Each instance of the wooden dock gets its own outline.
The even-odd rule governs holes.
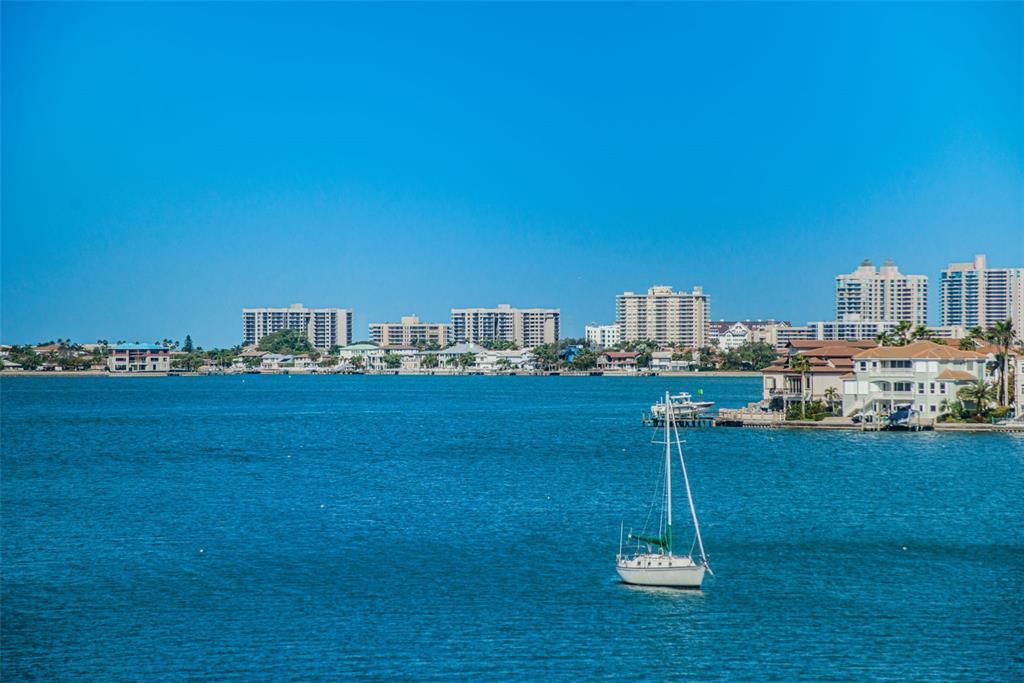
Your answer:
[[[675,423],[680,428],[708,428],[717,426],[715,418],[708,416],[702,416],[691,418],[676,418]],[[660,416],[656,416],[645,412],[642,416],[642,423],[647,426],[656,427],[661,427],[664,423],[664,418]]]

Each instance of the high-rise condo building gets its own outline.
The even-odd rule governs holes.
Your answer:
[[[352,313],[351,309],[326,308],[312,309],[306,308],[301,304],[293,304],[287,308],[243,308],[243,345],[256,345],[264,336],[287,328],[306,335],[314,347],[321,350],[327,350],[336,345],[347,345],[351,343]]]
[[[613,347],[619,343],[621,338],[618,324],[601,325],[595,324],[585,325],[585,338],[588,343],[597,347],[604,348],[608,348]]]
[[[513,342],[523,348],[531,348],[544,344],[555,343],[559,340],[560,309],[544,308],[523,309],[513,308],[507,304],[501,304],[495,308],[468,308],[451,310],[451,332],[454,341],[475,343],[499,340]]]
[[[837,275],[836,280],[836,321],[851,320],[892,322],[906,321],[915,325],[927,323],[927,275],[903,275],[891,259],[887,259],[881,267],[877,268],[866,258],[853,273]]]
[[[661,345],[700,348],[708,344],[710,307],[709,297],[704,294],[701,287],[694,287],[692,292],[674,292],[670,286],[652,286],[645,295],[625,292],[616,296],[616,315],[622,341],[652,340]]]
[[[988,268],[985,255],[978,254],[972,262],[950,264],[941,274],[941,313],[943,325],[963,326],[969,329],[977,326],[988,327],[997,322],[1012,318],[1017,334],[1024,334],[1024,268]]]
[[[399,323],[370,323],[371,340],[381,347],[411,346],[419,342],[434,343],[442,347],[448,344],[450,336],[450,325],[446,323],[433,323],[421,322],[417,316],[402,316]]]

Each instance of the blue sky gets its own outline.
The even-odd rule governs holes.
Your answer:
[[[938,273],[947,263],[987,252],[990,264],[1024,266],[1024,4],[485,4],[30,4],[2,3],[2,289],[0,337],[5,344],[71,336],[79,341],[192,337],[205,347],[239,342],[241,307],[296,303],[354,308],[356,338],[367,337],[366,323],[417,313],[422,319],[447,320],[452,306],[559,306],[565,336],[581,335],[584,323],[614,319],[614,294],[660,283],[710,292],[713,318],[825,319],[832,315],[834,278],[867,257],[930,276],[930,304],[937,323]]]

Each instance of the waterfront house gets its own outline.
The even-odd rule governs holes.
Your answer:
[[[344,366],[356,366],[352,361],[357,357],[361,358],[363,367],[368,369],[369,365],[368,354],[379,350],[378,344],[370,342],[357,342],[340,348],[338,354],[340,360],[340,364]]]
[[[598,358],[598,367],[608,370],[635,370],[637,366],[637,360],[640,355],[638,352],[629,352],[609,351],[601,354]]]
[[[286,354],[267,353],[261,357],[260,368],[261,372],[268,373],[275,373],[280,372],[283,368],[288,367],[292,364],[294,356]]]
[[[487,350],[477,355],[474,367],[475,369],[490,372],[528,369],[532,367],[533,361],[533,353],[525,348],[516,350]]]
[[[772,364],[761,371],[763,387],[762,400],[772,410],[784,411],[787,405],[805,400],[819,400],[828,402],[829,396],[842,394],[842,378],[853,371],[853,356],[878,345],[872,341],[842,342],[822,342],[810,340],[793,340],[788,342],[785,351]],[[809,360],[810,368],[803,374],[793,367],[793,359],[798,355]]]
[[[438,358],[440,368],[450,370],[459,369],[458,361],[459,357],[469,353],[473,354],[477,359],[483,354],[489,353],[489,350],[478,344],[471,342],[463,342],[435,352],[425,352],[421,355],[436,354]]]
[[[170,371],[170,350],[162,345],[138,343],[127,343],[114,346],[108,352],[107,368],[110,372],[121,373],[166,372]]]
[[[658,371],[667,371],[671,372],[688,371],[693,370],[696,364],[693,358],[693,354],[691,350],[679,351],[670,351],[656,351],[651,354],[651,369]]]
[[[917,341],[903,346],[878,347],[858,353],[853,359],[854,363],[853,373],[845,377],[843,383],[843,411],[846,416],[867,410],[886,415],[903,406],[911,405],[922,417],[933,419],[943,412],[943,401],[956,402],[958,390],[985,379],[986,354],[970,351],[964,351],[946,344],[939,344],[929,341]]]
[[[413,346],[392,346],[387,348],[375,348],[366,351],[363,355],[366,369],[372,372],[393,372],[403,369],[411,369],[418,366],[418,352]],[[395,367],[388,367],[388,357],[398,357],[399,365]]]
[[[752,329],[742,321],[719,321],[709,323],[709,342],[723,352],[736,349],[752,339]]]
[[[51,354],[56,354],[65,349],[60,344],[54,343],[38,345],[33,347],[33,351],[39,355],[44,356]]]

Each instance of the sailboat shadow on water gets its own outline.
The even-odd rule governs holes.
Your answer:
[[[635,552],[629,555],[623,553],[623,540],[621,527],[619,550],[616,560],[616,570],[624,583],[636,586],[700,589],[706,572],[712,574],[704,549],[682,450],[676,419],[670,398],[666,391],[664,430],[665,441],[664,468],[665,485],[658,534],[654,535],[629,533],[628,540],[637,542]],[[674,442],[677,451],[693,525],[699,557],[695,559],[691,551],[684,555],[674,554],[673,549],[672,483],[672,446]]]

